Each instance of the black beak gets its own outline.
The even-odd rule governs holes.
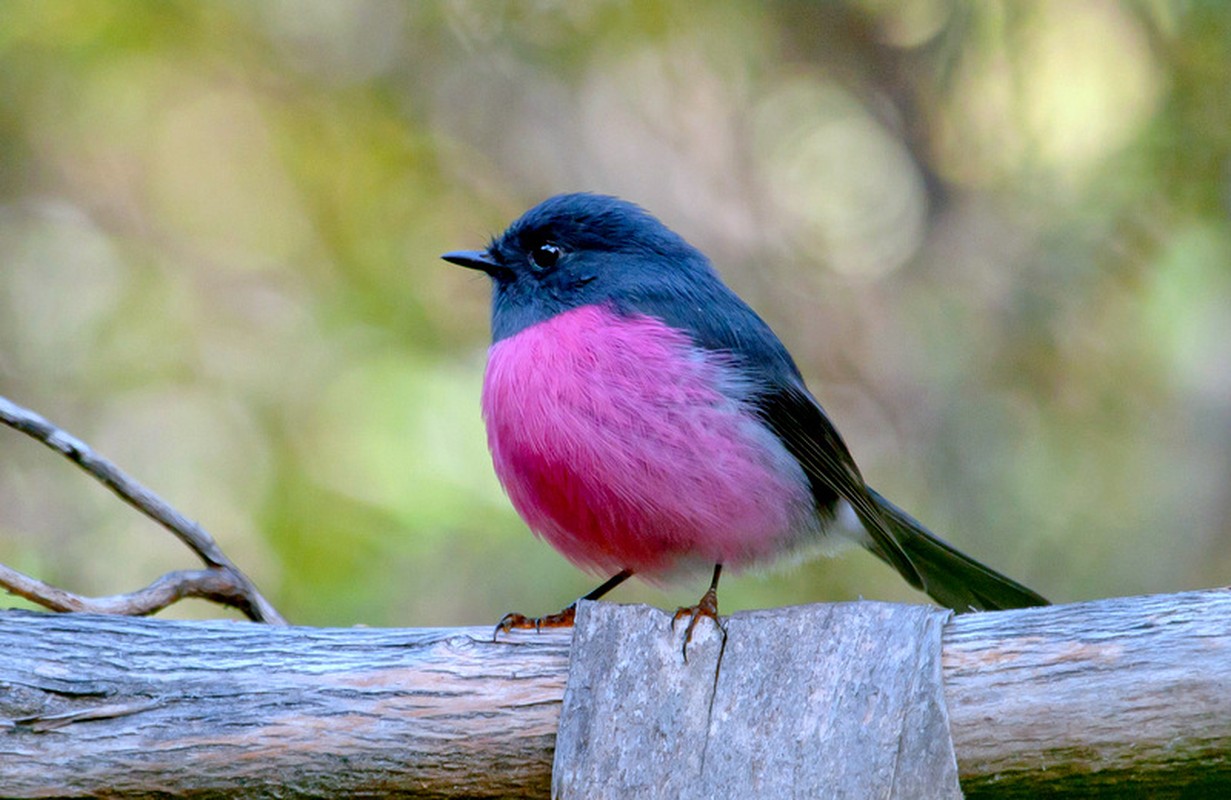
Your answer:
[[[491,274],[495,271],[501,269],[501,265],[497,263],[487,251],[453,251],[441,255],[442,259],[454,264],[464,267],[479,270]]]

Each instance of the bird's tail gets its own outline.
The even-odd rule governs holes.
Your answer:
[[[939,603],[960,613],[972,610],[998,610],[1048,605],[1049,601],[1026,587],[965,555],[935,536],[908,514],[868,487],[869,496],[874,500],[886,525],[921,577],[924,591]],[[889,559],[870,546],[872,552],[892,564]]]

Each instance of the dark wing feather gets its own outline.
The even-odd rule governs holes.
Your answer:
[[[802,466],[810,481],[818,506],[831,508],[836,496],[849,502],[872,539],[869,549],[892,566],[915,588],[924,589],[923,578],[888,526],[876,501],[871,495],[847,447],[817,402],[799,382],[758,398],[756,405],[764,420]]]

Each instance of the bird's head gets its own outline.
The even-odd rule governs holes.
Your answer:
[[[584,193],[557,195],[528,210],[483,250],[448,252],[441,257],[449,262],[485,272],[493,281],[493,338],[498,340],[565,311],[585,305],[607,303],[636,307],[640,299],[656,294],[684,291],[699,281],[718,281],[706,257],[641,207],[615,197]]]

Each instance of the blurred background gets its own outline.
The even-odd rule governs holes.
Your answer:
[[[444,250],[481,246],[528,206],[558,191],[599,190],[639,202],[708,253],[728,281],[776,328],[846,438],[869,482],[963,549],[1058,601],[1227,585],[1231,568],[1231,5],[1215,2],[959,2],[952,0],[637,2],[55,2],[0,3],[0,392],[75,433],[210,531],[286,615],[299,624],[433,626],[494,623],[504,612],[550,613],[597,584],[528,534],[491,473],[478,404],[488,333],[487,279],[438,260]],[[73,591],[93,595],[132,591],[169,570],[197,566],[189,551],[50,450],[0,427],[0,561]],[[862,597],[922,602],[894,573],[863,553],[723,581],[722,610]],[[611,597],[672,607],[700,597],[703,579],[664,592],[636,585]],[[226,614],[204,603],[185,603],[170,616]]]

